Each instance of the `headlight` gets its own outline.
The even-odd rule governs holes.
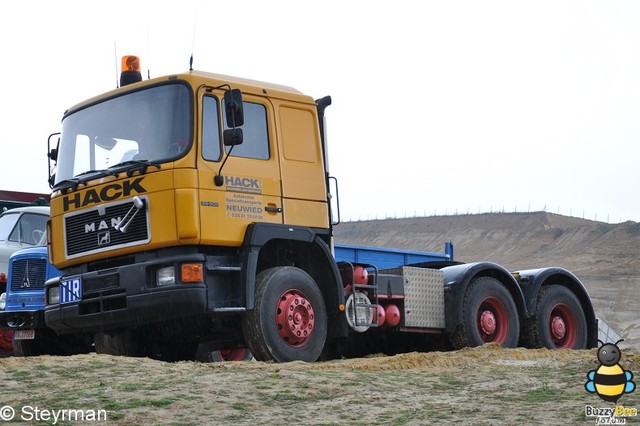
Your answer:
[[[2,293],[1,295],[0,293],[0,311],[5,310],[6,306],[6,293]]]
[[[60,298],[59,299],[60,293],[60,287],[58,286],[53,286],[48,289],[47,302],[47,303],[51,305],[55,304],[59,304]]]
[[[159,287],[163,286],[172,285],[176,283],[175,274],[175,268],[172,266],[161,268],[157,270],[157,286]]]

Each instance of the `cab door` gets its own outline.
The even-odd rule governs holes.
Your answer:
[[[266,98],[243,93],[244,123],[241,127],[243,134],[243,143],[232,147],[225,147],[222,142],[224,123],[222,111],[224,109],[222,92],[204,93],[199,99],[201,119],[199,132],[200,150],[198,160],[201,237],[202,244],[238,246],[242,243],[247,226],[251,223],[260,222],[283,223],[282,210],[282,198],[276,139],[273,127],[273,109]],[[219,172],[223,162],[221,186],[216,185],[215,177]]]

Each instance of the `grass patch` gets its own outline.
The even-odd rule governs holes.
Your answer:
[[[164,397],[166,398],[152,399],[132,399],[124,401],[115,401],[111,400],[104,403],[104,409],[111,411],[120,411],[135,408],[147,407],[162,408],[167,407],[174,403],[178,399],[175,397]]]
[[[232,408],[239,411],[243,411],[245,412],[249,411],[250,407],[246,403],[242,402],[232,403],[231,408]]]
[[[566,394],[566,390],[562,389],[558,389],[550,387],[544,382],[543,385],[537,388],[527,391],[523,396],[523,402],[528,403],[539,404],[537,403],[552,402],[569,399]]]
[[[30,378],[33,373],[29,370],[15,370],[13,371],[7,372],[12,375],[12,378],[18,381],[26,380],[26,379]]]
[[[439,379],[442,383],[448,386],[455,387],[462,387],[467,385],[467,383],[466,382],[461,380],[457,377],[449,374],[445,374],[441,376],[440,375]]]

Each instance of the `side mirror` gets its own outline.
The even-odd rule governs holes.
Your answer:
[[[57,148],[53,148],[48,154],[48,157],[52,160],[57,162],[58,152]]]
[[[241,89],[230,89],[225,92],[224,97],[226,119],[227,123],[227,127],[233,128],[241,126],[244,124],[243,104]]]
[[[47,143],[48,143],[48,154],[47,152],[48,160],[48,173],[49,175],[48,180],[50,188],[53,188],[55,180],[55,173],[52,173],[52,170],[56,167],[57,163],[60,141],[60,133],[54,133],[49,136]],[[52,138],[57,137],[57,141],[55,149],[51,147],[52,143]],[[51,164],[52,160],[54,163],[53,168]]]
[[[224,146],[233,146],[237,145],[242,144],[243,140],[243,134],[242,129],[238,128],[228,129],[224,130],[223,136]]]

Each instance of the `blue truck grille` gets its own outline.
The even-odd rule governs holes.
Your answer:
[[[133,201],[120,202],[81,212],[67,215],[64,219],[65,227],[66,253],[67,257],[71,258],[87,254],[116,249],[121,247],[145,243],[149,242],[148,213],[146,198],[141,208],[136,210]],[[116,229],[116,227],[121,221],[128,224],[126,232]]]
[[[11,276],[10,283],[12,291],[17,292],[22,291],[26,291],[44,288],[46,269],[46,260],[42,259],[27,259],[23,260],[16,260],[12,262],[11,269]]]

